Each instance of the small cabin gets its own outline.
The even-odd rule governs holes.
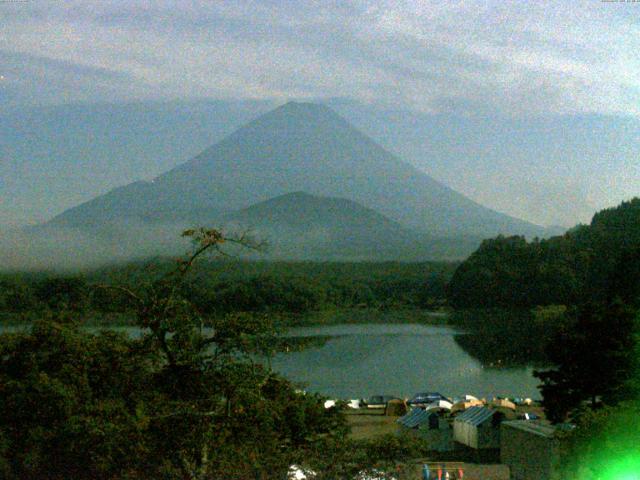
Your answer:
[[[429,411],[419,408],[415,408],[404,416],[397,420],[402,432],[408,434],[418,436],[424,440],[431,450],[440,452],[453,451],[454,449],[452,431],[450,421],[440,413],[436,411]]]
[[[441,428],[448,428],[448,422],[444,419],[436,412],[424,410],[420,408],[414,408],[405,415],[397,420],[397,423],[402,427],[406,429],[422,429],[437,430]]]
[[[455,418],[453,436],[455,442],[462,444],[474,449],[500,449],[500,424],[504,418],[503,414],[485,407],[473,406],[464,411]]]
[[[506,421],[501,424],[500,453],[501,463],[510,466],[511,480],[542,480],[553,479],[559,465],[560,440],[558,436],[558,428],[554,426],[537,422],[521,420]]]

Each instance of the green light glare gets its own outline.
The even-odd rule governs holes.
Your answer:
[[[640,446],[638,446],[635,452],[612,463],[603,465],[602,474],[596,478],[600,480],[640,480]]]

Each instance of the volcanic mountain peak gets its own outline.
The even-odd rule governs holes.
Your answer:
[[[301,191],[324,197],[336,197],[354,201],[406,227],[434,235],[475,235],[516,234],[543,235],[541,228],[485,208],[445,186],[385,150],[325,105],[290,102],[255,119],[191,160],[144,185],[134,184],[118,189],[68,211],[55,219],[53,223],[76,226],[128,218],[169,222],[189,223],[203,217],[203,212],[212,217],[230,213],[287,193]]]

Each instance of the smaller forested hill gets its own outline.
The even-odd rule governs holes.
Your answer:
[[[317,196],[302,192],[295,192],[279,196],[256,204],[226,216],[224,221],[231,230],[248,231],[269,243],[268,253],[270,258],[295,260],[374,261],[400,260],[405,261],[422,261],[432,259],[461,259],[467,257],[479,244],[482,238],[458,236],[454,238],[434,236],[408,228],[371,209],[349,199]]]
[[[563,235],[544,240],[535,239],[530,242],[519,236],[509,237],[499,236],[484,242],[456,271],[449,285],[449,299],[454,306],[462,308],[511,307],[529,307],[537,305],[563,304],[567,305],[580,303],[586,300],[598,300],[607,301],[617,297],[629,304],[637,303],[640,296],[640,198],[635,198],[614,208],[606,209],[595,214],[590,225],[578,226]]]

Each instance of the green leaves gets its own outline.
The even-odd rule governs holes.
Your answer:
[[[192,229],[182,233],[194,240],[194,251],[170,271],[151,282],[127,286],[99,286],[119,295],[105,295],[100,301],[124,297],[144,334],[137,340],[110,331],[93,334],[81,328],[72,313],[60,314],[36,322],[29,333],[0,335],[0,471],[8,470],[7,478],[88,479],[143,478],[194,479],[231,478],[237,471],[237,478],[271,478],[279,472],[284,476],[294,453],[291,449],[300,449],[322,437],[341,437],[346,431],[343,417],[335,411],[325,411],[320,396],[298,394],[289,382],[270,371],[259,361],[274,352],[279,342],[273,321],[267,315],[237,314],[215,317],[206,327],[202,316],[185,294],[185,279],[200,257],[210,250],[217,252],[223,243],[252,247],[249,237],[226,237],[216,229]]]
[[[605,306],[590,304],[582,306],[573,313],[575,317],[574,322],[561,331],[551,345],[549,351],[549,358],[556,367],[552,370],[534,373],[542,382],[541,391],[544,398],[543,402],[548,417],[555,422],[565,421],[567,414],[578,411],[585,404],[590,404],[591,408],[596,408],[602,403],[611,405],[626,399],[633,398],[637,392],[634,386],[638,374],[637,343],[640,326],[634,311],[617,302]]]
[[[139,361],[132,341],[114,333],[93,335],[79,329],[76,325],[48,320],[34,325],[32,332],[15,335],[10,339],[0,336],[3,354],[0,363],[0,432],[4,432],[5,446],[4,460],[15,478],[105,478],[115,478],[136,467],[138,453],[146,449],[137,407],[146,401],[145,379],[149,374],[144,361]]]

